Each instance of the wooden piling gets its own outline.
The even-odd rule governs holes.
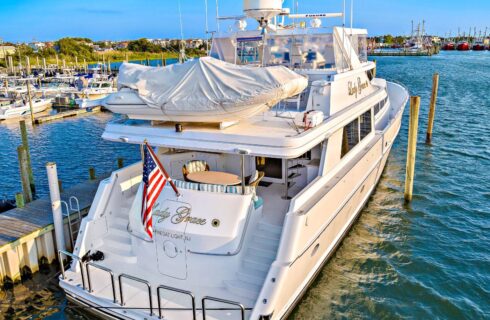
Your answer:
[[[95,172],[95,168],[94,167],[90,167],[89,170],[89,176],[90,180],[95,180],[96,178]]]
[[[409,130],[408,139],[407,158],[406,171],[405,190],[405,194],[404,196],[406,201],[409,202],[412,200],[413,192],[413,187],[415,170],[416,152],[417,143],[418,123],[420,104],[420,97],[416,96],[410,98],[410,109]]]
[[[375,65],[374,69],[372,71],[372,75],[373,79],[376,78],[377,68],[377,62],[375,58],[373,61],[373,62]]]
[[[430,105],[428,124],[426,138],[426,144],[431,144],[433,131],[434,122],[436,107],[438,93],[439,79],[439,74],[435,73],[433,76],[432,91]]]
[[[26,56],[26,71],[28,75],[32,73],[31,72],[30,57],[28,56]]]
[[[32,192],[30,186],[29,178],[28,173],[27,160],[26,151],[23,146],[19,146],[17,149],[18,153],[18,157],[20,173],[23,192],[25,202],[28,203],[32,201]]]
[[[30,112],[31,123],[34,124],[34,116],[32,100],[31,89],[30,85],[30,81],[28,79],[27,84],[27,88],[28,100],[29,104]]]
[[[118,158],[117,160],[117,164],[119,169],[123,168],[124,164],[123,166],[123,158]]]
[[[8,64],[10,69],[10,73],[13,74],[14,72],[14,67],[13,63],[12,56],[8,56]]]
[[[16,193],[15,197],[16,205],[17,208],[23,208],[25,205],[24,196],[23,198],[23,193]]]
[[[36,194],[35,187],[34,179],[33,175],[31,159],[30,154],[30,150],[28,140],[27,130],[25,120],[21,120],[19,123],[20,125],[21,135],[22,145],[24,148],[26,152],[27,163],[28,171],[29,183],[31,188],[32,194]]]

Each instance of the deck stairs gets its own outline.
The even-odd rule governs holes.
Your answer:
[[[112,214],[108,220],[108,233],[103,240],[104,244],[102,250],[108,259],[115,260],[127,263],[137,263],[137,258],[132,249],[131,236],[128,230],[129,218],[128,213],[135,197],[128,197],[123,200],[119,210],[112,212]]]
[[[282,226],[279,226],[264,222],[259,222],[253,237],[246,248],[246,252],[242,258],[242,264],[236,275],[237,279],[224,281],[226,289],[235,296],[242,298],[241,302],[253,306],[259,294],[272,263],[276,257],[282,230]]]

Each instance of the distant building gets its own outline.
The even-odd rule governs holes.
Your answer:
[[[42,49],[46,48],[46,44],[42,42],[33,42],[28,44],[30,48],[31,48],[35,51],[33,52],[38,52],[40,50],[44,50]]]
[[[170,46],[170,40],[166,39],[156,39],[152,40],[152,43],[159,46],[163,48],[165,48],[169,46]]]
[[[186,48],[191,49],[195,49],[199,48],[204,44],[204,40],[200,39],[188,39],[190,40],[186,40]]]
[[[0,46],[0,58],[3,59],[4,59],[6,55],[14,55],[16,51],[15,47],[13,46]]]
[[[120,42],[115,45],[115,49],[121,50],[123,49],[127,49],[129,42],[127,41],[122,41],[124,42]]]

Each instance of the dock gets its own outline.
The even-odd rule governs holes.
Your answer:
[[[35,124],[40,124],[48,122],[65,118],[73,117],[89,113],[96,113],[101,112],[102,108],[101,106],[96,106],[98,107],[79,109],[64,111],[62,111],[53,115],[48,115],[37,117],[34,119]]]
[[[426,51],[422,52],[399,51],[384,51],[386,52],[381,51],[377,51],[375,52],[370,52],[369,51],[368,56],[432,56],[433,54]]]
[[[6,285],[18,282],[23,275],[39,271],[39,265],[49,264],[57,259],[52,211],[49,196],[47,196],[28,203],[22,208],[16,208],[0,214],[0,285]],[[61,200],[69,202],[70,197],[76,197],[79,202],[79,206],[82,216],[87,215],[101,179],[87,181],[77,185],[61,193]],[[66,248],[72,248],[71,241],[69,236],[65,236]],[[68,235],[68,218],[64,217],[65,235]],[[71,215],[72,219],[79,214],[72,211]]]
[[[368,56],[429,56],[436,55],[440,52],[440,48],[437,46],[431,48],[423,50],[414,51],[406,50],[369,50],[368,52]]]

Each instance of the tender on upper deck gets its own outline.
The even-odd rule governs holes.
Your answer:
[[[145,139],[153,146],[225,153],[246,153],[253,156],[260,156],[278,158],[294,158],[303,154],[321,142],[355,117],[366,111],[386,94],[384,88],[374,86],[375,90],[370,94],[360,99],[355,103],[331,115],[325,117],[319,125],[309,129],[296,125],[294,119],[299,114],[304,116],[303,112],[283,110],[274,110],[234,123],[229,123],[227,127],[219,124],[201,123],[180,123],[183,131],[176,130],[176,123],[138,120],[122,120],[114,122],[108,124],[102,137],[107,140],[137,144],[142,144]]]

